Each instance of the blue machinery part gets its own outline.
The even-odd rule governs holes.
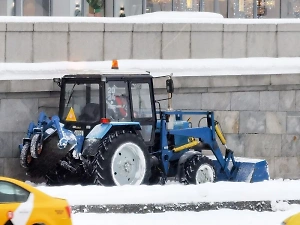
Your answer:
[[[226,154],[223,156],[216,139],[218,132],[215,127],[214,112],[200,112],[166,111],[160,113],[161,118],[157,121],[156,132],[160,137],[160,145],[158,150],[152,153],[160,156],[162,169],[166,177],[169,173],[170,163],[179,159],[179,164],[184,162],[188,159],[196,154],[203,154],[196,151],[190,150],[187,141],[196,142],[193,140],[197,139],[206,144],[207,150],[211,150],[213,155],[209,156],[213,162],[216,169],[216,181],[233,181],[256,182],[269,179],[268,164],[265,160],[258,160],[243,158],[235,158],[232,150],[228,149],[226,145]],[[140,122],[112,122],[105,124],[96,125],[89,134],[85,138],[82,133],[79,135],[69,130],[65,129],[58,116],[54,116],[50,119],[42,112],[41,112],[36,126],[32,121],[29,125],[27,135],[23,140],[23,144],[31,139],[34,134],[40,133],[44,142],[52,133],[56,131],[59,138],[58,147],[61,149],[65,148],[68,144],[72,146],[71,149],[74,149],[77,154],[81,153],[83,144],[85,139],[93,138],[102,139],[109,130],[114,126],[130,126],[137,130],[141,129]],[[183,120],[183,115],[201,115],[206,117],[207,126],[203,127],[197,127],[193,128],[189,126],[189,122]],[[175,148],[169,149],[168,138],[170,134],[174,136]],[[167,124],[173,122],[173,126],[171,129]],[[221,140],[222,144],[226,143],[226,140]],[[19,145],[21,150],[23,145]],[[173,116],[174,121],[171,120]]]
[[[55,132],[57,132],[59,138],[58,147],[58,148],[62,149],[64,148],[69,144],[73,146],[72,149],[75,148],[75,150],[79,153],[81,150],[82,144],[83,146],[84,137],[80,135],[76,136],[75,137],[74,133],[68,130],[63,128],[63,124],[60,123],[60,120],[58,116],[54,116],[50,119],[44,112],[40,112],[38,119],[37,124],[36,126],[32,121],[29,125],[26,136],[27,137],[23,138],[23,143],[19,145],[19,150],[21,151],[23,147],[23,146],[26,142],[30,142],[33,135],[37,134],[41,134],[42,136],[41,142],[42,141],[43,142]]]
[[[268,180],[269,178],[268,164],[265,160],[241,158],[237,161],[233,155],[233,151],[226,147],[226,151],[225,156],[223,156],[216,140],[216,135],[214,113],[212,112],[193,112],[171,111],[166,111],[161,113],[161,120],[158,121],[161,141],[160,151],[164,172],[166,174],[168,174],[169,166],[169,160],[178,159],[188,151],[188,149],[179,152],[179,154],[168,148],[167,133],[172,134],[178,138],[177,136],[189,138],[189,137],[198,138],[202,142],[207,144],[213,154],[211,158],[216,168],[217,181],[224,180],[236,181],[253,182]],[[182,121],[185,114],[196,115],[202,115],[206,117],[207,125],[206,127],[187,128],[182,128],[178,129],[174,126],[175,129],[167,129],[167,117],[175,116],[175,121]],[[188,153],[188,156],[184,156],[185,160],[193,156],[193,153]]]

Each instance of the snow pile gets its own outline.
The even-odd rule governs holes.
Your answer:
[[[79,185],[73,186],[49,187],[40,185],[36,187],[44,192],[56,197],[65,198],[73,205],[130,204],[150,204],[185,203],[212,202],[243,201],[264,201],[268,200],[272,201],[285,200],[300,200],[300,194],[299,190],[300,186],[300,180],[283,180],[273,180],[255,183],[233,182],[227,182],[207,183],[199,185],[184,185],[172,183],[162,186],[157,185],[153,186],[132,186],[128,185],[119,187],[87,186],[83,186]],[[277,203],[274,207],[279,207]]]
[[[300,73],[300,57],[296,57],[292,58],[252,58],[214,59],[189,59],[167,60],[118,60],[120,70],[141,72],[150,71],[152,76],[168,75],[172,73],[175,76],[207,76],[230,75],[248,75],[271,74],[287,74]],[[84,62],[57,62],[35,63],[0,63],[0,80],[27,79],[51,79],[55,77],[60,77],[65,74],[88,73],[92,73],[107,72],[111,67],[111,61]]]
[[[224,18],[223,15],[219,14],[220,13],[206,12],[192,12],[168,11],[157,11],[159,12],[154,12],[145,14],[135,15],[126,17],[126,19],[131,19],[135,18],[142,19],[146,18],[155,19],[164,19],[168,20],[185,19],[210,19],[214,18],[216,19],[220,19]]]
[[[0,16],[0,22],[16,22],[20,23],[27,22],[33,23],[42,22],[69,23],[83,23],[95,22],[104,23],[184,23],[188,24],[195,23],[206,23],[229,24],[277,24],[296,23],[300,23],[300,20],[296,19],[269,19],[255,20],[257,19],[223,18],[222,14],[207,12],[168,12],[165,11],[161,12],[154,12],[141,15],[122,17],[60,17],[45,17],[47,16],[39,17],[30,17],[8,16]]]

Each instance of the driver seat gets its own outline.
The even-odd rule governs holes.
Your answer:
[[[96,103],[89,103],[85,105],[81,112],[81,114],[78,119],[81,121],[94,122],[98,120],[100,120],[100,105]]]

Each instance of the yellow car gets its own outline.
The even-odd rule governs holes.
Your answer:
[[[291,216],[284,220],[281,224],[284,225],[299,225],[300,223],[300,213],[296,213],[298,214],[295,214]]]
[[[30,185],[18,180],[4,177],[0,177],[0,224],[7,225],[72,225],[71,208],[66,200],[52,197],[42,192]]]

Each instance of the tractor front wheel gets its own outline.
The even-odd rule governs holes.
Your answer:
[[[31,155],[34,158],[38,158],[42,151],[42,147],[41,138],[42,138],[41,134],[36,134],[32,137],[30,149]]]
[[[184,166],[185,174],[187,183],[192,184],[199,184],[209,182],[215,182],[216,176],[216,171],[212,161],[208,157],[199,155],[194,155],[191,159],[187,160]]]
[[[33,159],[30,152],[30,144],[31,143],[27,142],[23,145],[20,156],[20,163],[22,167],[27,169],[28,168],[29,168],[31,164]]]
[[[93,170],[92,175],[94,178],[94,183],[106,186],[138,185],[144,184],[148,184],[150,175],[150,155],[146,146],[141,138],[135,134],[124,131],[120,132],[116,132],[107,136],[101,143],[97,154],[93,162]]]

